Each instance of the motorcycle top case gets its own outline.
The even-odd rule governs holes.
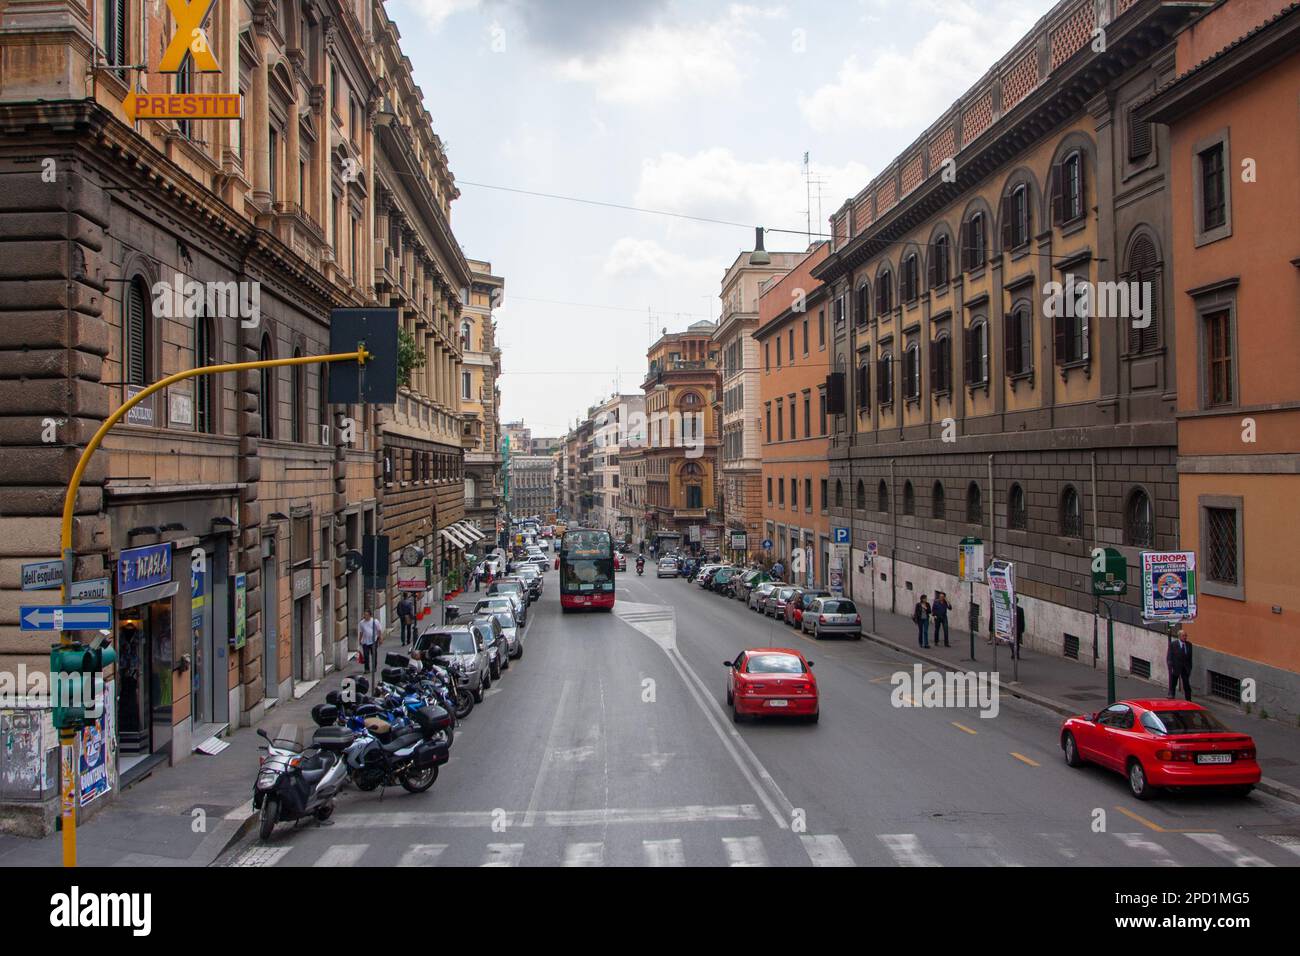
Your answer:
[[[335,705],[327,703],[316,705],[312,708],[311,715],[314,722],[320,727],[326,727],[336,723],[339,718],[339,708]]]
[[[429,732],[445,729],[451,725],[453,721],[450,712],[435,704],[428,704],[412,712],[412,719],[422,731]]]
[[[312,745],[321,749],[340,752],[346,749],[355,740],[356,734],[347,728],[338,726],[324,726],[316,730],[312,738]]]

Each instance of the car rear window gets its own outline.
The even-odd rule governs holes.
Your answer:
[[[1166,735],[1192,734],[1211,732],[1225,732],[1229,729],[1211,713],[1207,711],[1194,709],[1181,709],[1182,710],[1148,711],[1142,717],[1142,725],[1155,733]]]
[[[856,613],[857,609],[854,603],[848,600],[825,600],[822,605],[822,613],[842,614]]]
[[[801,659],[789,654],[757,654],[749,656],[747,669],[748,673],[803,673],[805,669]]]

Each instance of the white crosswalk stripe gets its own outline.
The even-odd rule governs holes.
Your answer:
[[[411,867],[434,866],[447,846],[446,844],[412,844],[403,854],[397,865],[401,867]]]
[[[524,847],[524,843],[488,843],[482,867],[517,867],[521,858]]]
[[[277,865],[280,860],[290,852],[292,846],[254,846],[247,849],[231,862],[230,866],[239,867],[268,867]]]
[[[800,839],[814,867],[851,867],[856,865],[839,837],[835,835],[802,835]]]
[[[761,837],[724,837],[723,841],[729,863],[733,867],[761,867],[769,865],[767,856]]]
[[[598,867],[603,865],[604,857],[604,842],[575,842],[567,845],[562,865],[568,867]]]
[[[685,865],[683,845],[681,838],[650,840],[643,840],[643,850],[647,865],[654,867],[680,867]]]
[[[1140,833],[1115,833],[1114,836],[1128,848],[1150,854],[1155,857],[1151,862],[1158,866],[1179,866],[1177,862],[1168,855],[1164,847]]]
[[[1006,857],[1000,850],[997,842],[992,835],[984,833],[973,834],[967,833],[958,835],[963,847],[970,851],[970,855],[975,858],[975,865],[984,866],[1009,867],[1015,867],[1024,865]]]
[[[1214,833],[1187,833],[1187,837],[1226,860],[1236,867],[1273,867],[1273,864],[1236,846],[1220,834]]]
[[[918,866],[935,867],[941,865],[938,861],[922,848],[918,837],[914,834],[881,834],[877,837],[885,846],[898,864],[904,866]]]
[[[319,867],[348,867],[357,865],[364,854],[369,848],[369,844],[331,845],[312,866]]]
[[[1055,852],[1063,858],[1069,860],[1073,860],[1077,858],[1078,854],[1065,834],[1059,833],[1041,833],[1037,835],[1053,845]]]
[[[1285,834],[1260,834],[1261,838],[1294,854],[1300,857],[1300,836]]]

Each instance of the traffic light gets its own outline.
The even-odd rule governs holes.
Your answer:
[[[110,647],[92,648],[80,643],[52,645],[50,656],[51,693],[53,700],[53,722],[56,729],[75,730],[93,722],[101,712],[102,702],[99,690],[102,685],[102,670],[116,661],[116,652]]]

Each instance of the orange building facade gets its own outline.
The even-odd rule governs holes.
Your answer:
[[[1300,591],[1293,558],[1300,535],[1300,401],[1296,358],[1300,350],[1300,181],[1300,138],[1297,134],[1297,92],[1300,88],[1300,7],[1285,3],[1230,0],[1189,25],[1176,39],[1176,76],[1142,106],[1142,116],[1168,129],[1176,328],[1179,527],[1181,548],[1198,553],[1199,619],[1188,630],[1198,649],[1193,685],[1204,693],[1255,703],[1272,717],[1294,720],[1300,708]]]
[[[759,361],[762,457],[761,481],[763,533],[774,545],[768,556],[791,567],[790,556],[796,548],[812,548],[816,557],[805,572],[804,580],[824,584],[828,579],[830,525],[828,491],[829,468],[826,381],[833,352],[828,330],[829,302],[825,286],[809,273],[827,257],[829,243],[818,243],[786,276],[768,285],[759,299],[756,339]]]

